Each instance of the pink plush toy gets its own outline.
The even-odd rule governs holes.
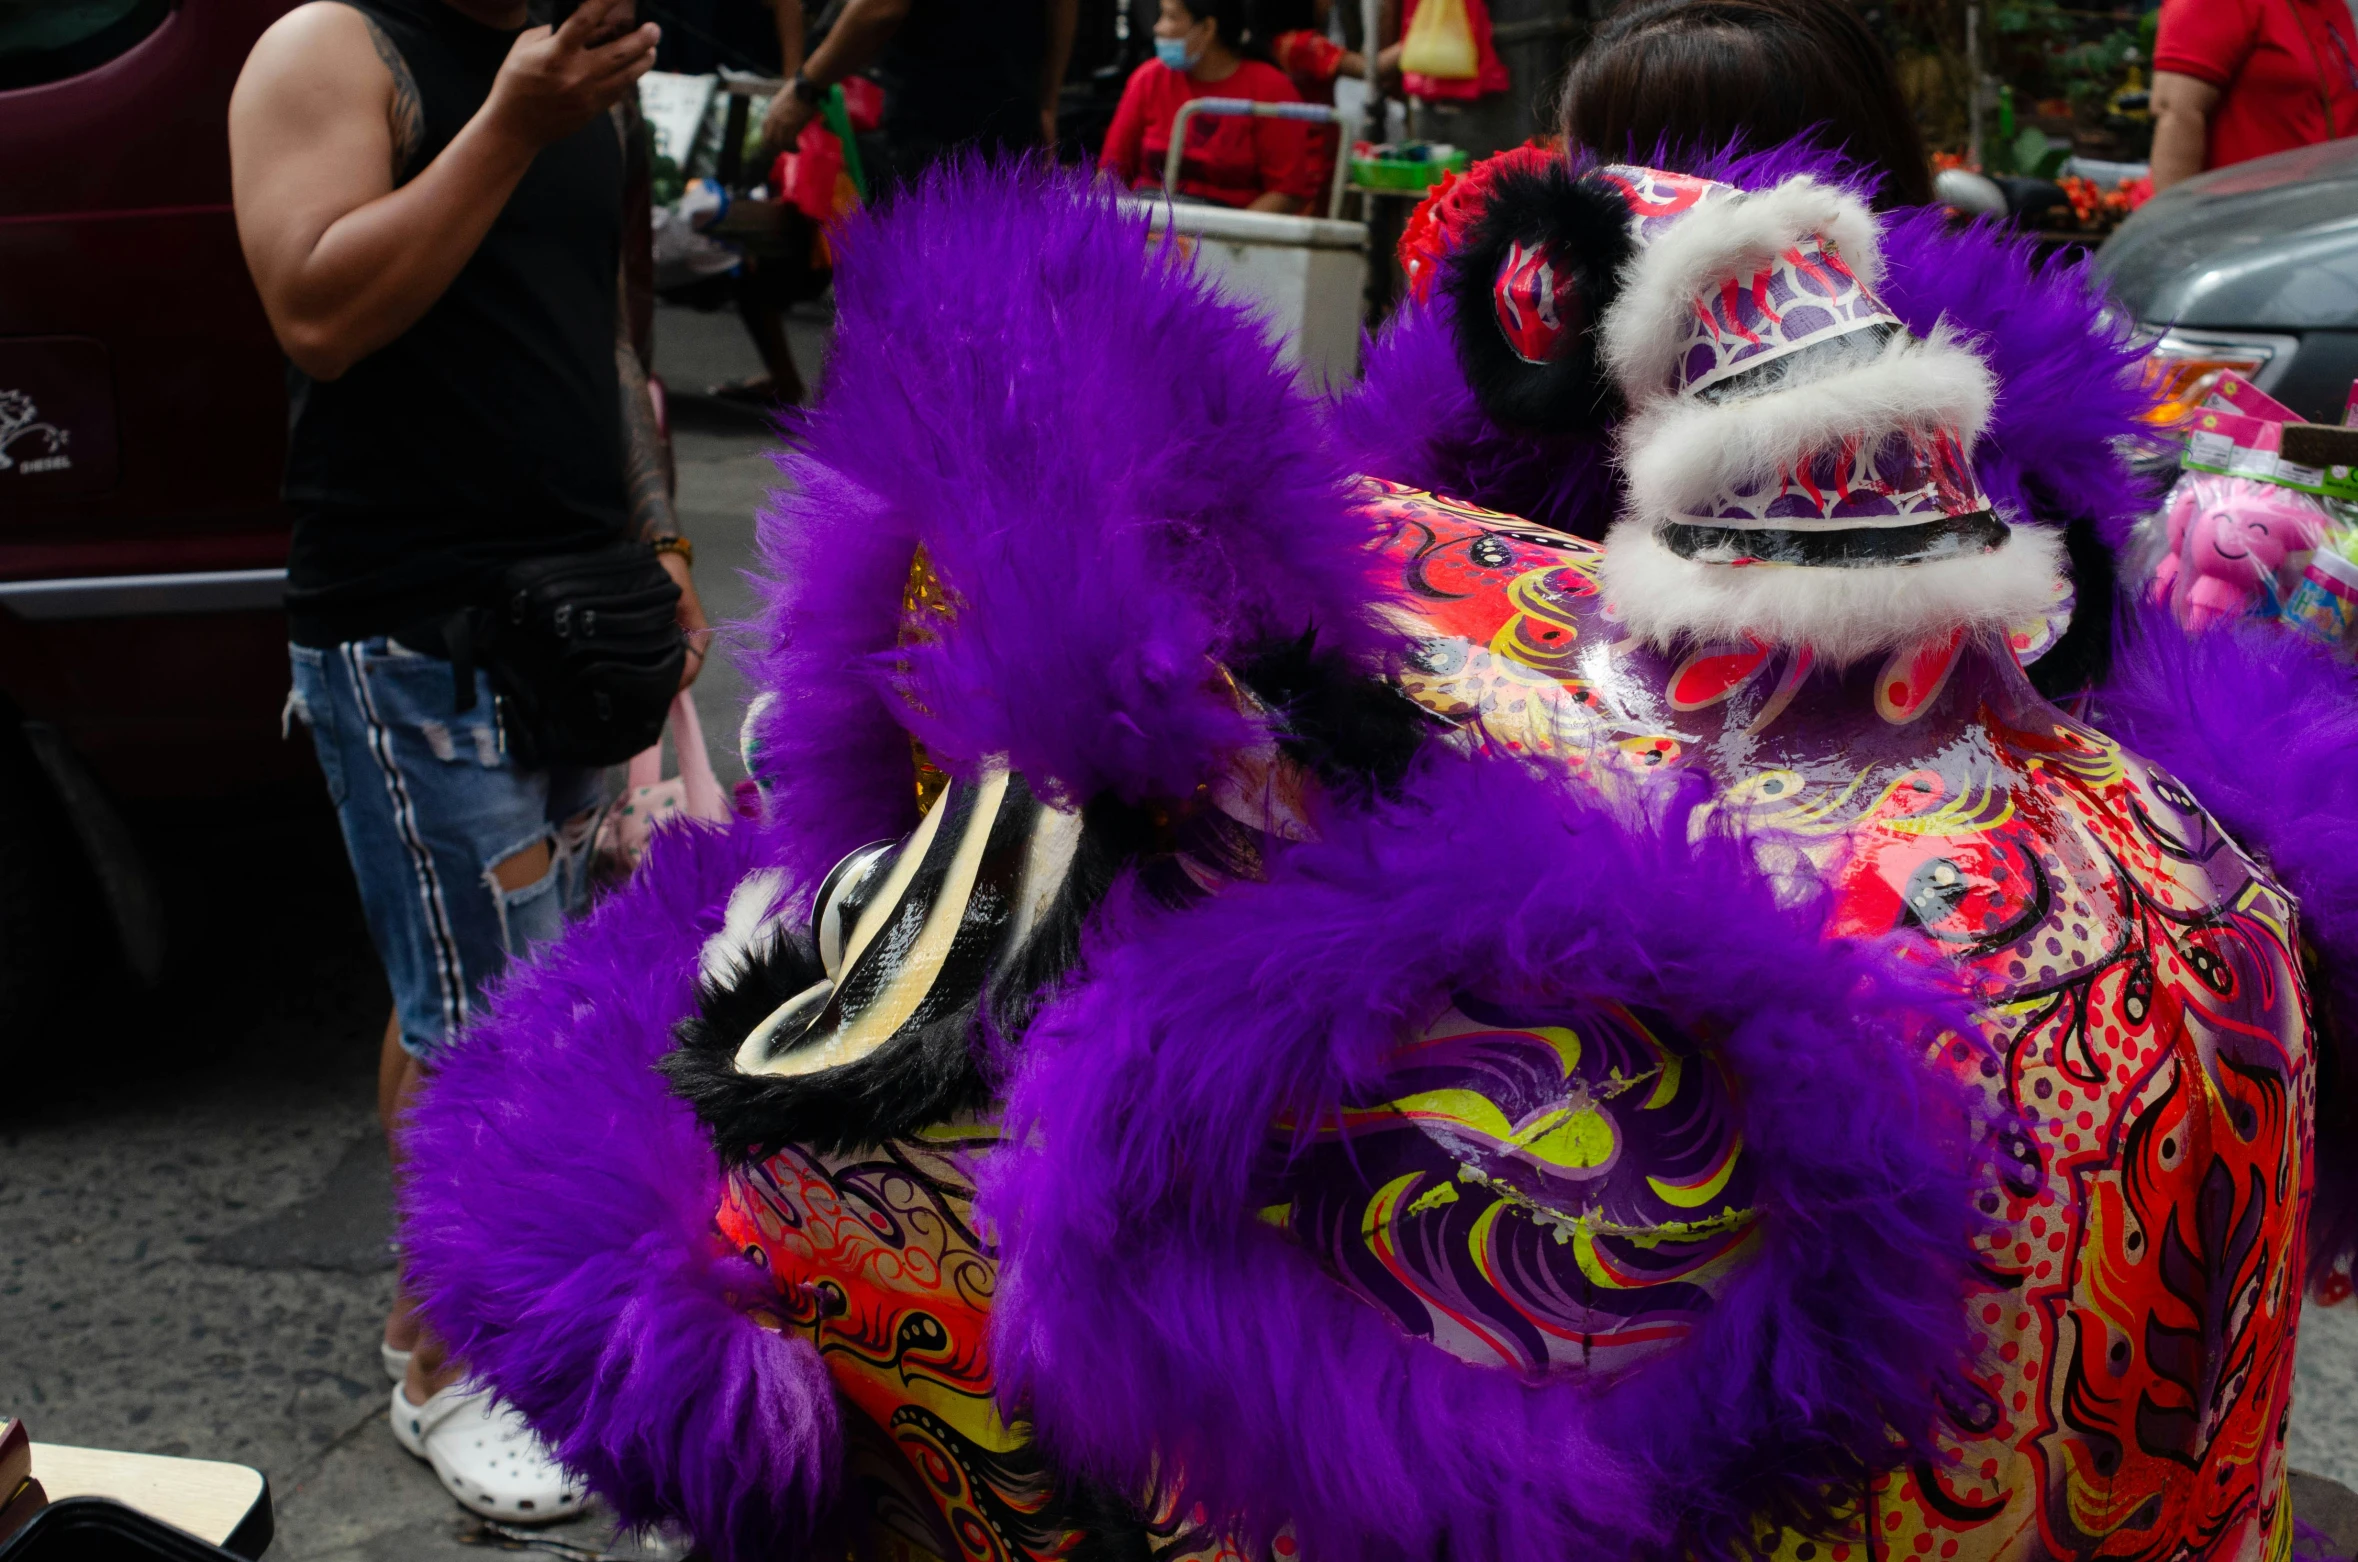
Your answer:
[[[2167,600],[2181,625],[2198,630],[2220,618],[2243,615],[2292,554],[2314,549],[2322,539],[2325,519],[2315,502],[2295,490],[2246,478],[2196,473],[2177,484],[2167,512],[2169,550],[2155,571],[2152,590],[2154,600]]]

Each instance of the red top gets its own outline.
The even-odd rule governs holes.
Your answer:
[[[1334,105],[1335,85],[1346,50],[1323,34],[1305,29],[1282,32],[1271,45],[1272,60],[1287,75],[1304,101]],[[1308,125],[1305,143],[1306,157],[1313,174],[1315,189],[1322,193],[1330,189],[1339,142],[1339,129],[1333,125]],[[1322,209],[1315,199],[1310,206],[1314,214]]]
[[[1179,192],[1241,208],[1267,192],[1282,192],[1313,205],[1319,192],[1302,122],[1199,114],[1191,121],[1178,184]],[[1270,102],[1301,101],[1288,77],[1271,65],[1247,59],[1228,78],[1206,86],[1151,59],[1132,73],[1110,126],[1098,161],[1133,189],[1160,189],[1172,124],[1182,104],[1201,98],[1237,98]]]
[[[2209,120],[2205,168],[2213,168],[2358,133],[2358,36],[2345,0],[2163,0],[2152,68],[2193,77],[2222,89]]]
[[[1346,50],[1322,33],[1308,30],[1293,30],[1279,34],[1270,48],[1274,61],[1291,79],[1306,101],[1332,101],[1333,86]]]

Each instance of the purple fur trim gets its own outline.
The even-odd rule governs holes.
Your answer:
[[[913,543],[879,499],[831,468],[790,449],[776,458],[790,488],[774,492],[758,521],[763,571],[756,583],[767,600],[746,660],[747,683],[767,697],[747,718],[749,768],[767,793],[768,816],[781,824],[789,878],[806,891],[815,891],[833,865],[862,844],[904,836],[916,826],[915,764],[908,737],[870,667],[870,658],[896,640]]]
[[[2321,1283],[2337,1262],[2358,1254],[2358,673],[2298,636],[2275,626],[2219,626],[2195,636],[2182,632],[2164,609],[2148,607],[2125,614],[2113,681],[2100,693],[2096,716],[2105,731],[2172,776],[2297,899],[2302,936],[2317,951],[2319,980],[2312,990],[2322,1086],[2316,1134],[2316,1192],[2308,1223],[2308,1278]]]
[[[1884,225],[1885,299],[1914,333],[1925,334],[1943,317],[1966,332],[1997,378],[2000,396],[1973,460],[1985,492],[2000,508],[2053,524],[2085,517],[2116,550],[2158,496],[2128,465],[2129,450],[2159,448],[2155,430],[2140,419],[2151,400],[2141,388],[2142,351],[2102,318],[2103,298],[2089,264],[2040,264],[2032,240],[1987,222],[1957,223],[1937,207],[1894,214]]]
[[[636,878],[533,964],[515,967],[482,1020],[437,1070],[405,1131],[402,1238],[411,1278],[431,1322],[459,1358],[517,1407],[627,1526],[678,1522],[727,1562],[796,1555],[832,1501],[841,1444],[831,1380],[812,1347],[757,1326],[738,1305],[770,1294],[767,1276],[727,1252],[713,1226],[722,1177],[707,1136],[652,1066],[672,1046],[671,1025],[692,1010],[698,948],[718,928],[729,890],[775,855],[760,829],[742,822],[724,831],[686,825],[660,829]]]
[[[2055,524],[2086,516],[2116,548],[2153,498],[2127,465],[2120,443],[2150,444],[2136,368],[2140,354],[2100,319],[2101,299],[2086,266],[2038,266],[2031,242],[1985,224],[1958,225],[1935,207],[1886,216],[1884,301],[1919,336],[1944,318],[1972,335],[2001,386],[1993,418],[1973,457],[1986,493],[2019,513]],[[1426,305],[1406,304],[1366,347],[1363,382],[1331,414],[1337,444],[1361,469],[1588,537],[1601,537],[1619,509],[1619,485],[1602,439],[1535,435],[1501,428],[1481,412],[1458,364],[1445,309],[1438,297]],[[1665,165],[1757,190],[1805,173],[1871,194],[1874,180],[1822,149],[1805,142],[1751,154],[1733,146],[1701,156],[1665,156]]]
[[[1780,910],[1736,844],[1687,844],[1688,808],[1630,829],[1551,772],[1428,752],[1398,798],[1281,858],[1269,883],[1237,886],[1185,913],[1115,912],[1098,937],[1089,974],[1031,1030],[1007,1112],[1010,1147],[989,1168],[981,1208],[1006,1236],[994,1324],[1007,1403],[1022,1404],[1059,1467],[1136,1490],[1159,1468],[1248,1541],[1290,1520],[1314,1559],[1657,1557],[1743,1553],[1763,1515],[1815,1527],[1857,1492],[1861,1468],[1890,1468],[1930,1447],[1938,1383],[1966,1362],[1977,1107],[1924,1058],[1931,1025],[1971,1030],[1947,972],[1919,948],[1823,941],[1811,913]],[[1716,1043],[1737,1078],[1747,1153],[1758,1156],[1764,1241],[1693,1340],[1608,1390],[1471,1365],[1406,1336],[1253,1216],[1251,1170],[1282,1113],[1306,1120],[1383,1073],[1387,1053],[1461,990],[1524,1006],[1556,995],[1663,1007]]]
[[[1445,299],[1437,294],[1429,304],[1404,303],[1384,329],[1363,342],[1363,375],[1359,385],[1332,406],[1329,418],[1333,439],[1358,470],[1507,513],[1564,532],[1599,540],[1613,517],[1618,487],[1607,440],[1588,434],[1536,434],[1504,431],[1480,406],[1457,358]]]
[[[1211,666],[1258,641],[1316,630],[1328,649],[1367,654],[1381,643],[1363,608],[1368,524],[1258,317],[1226,302],[1146,236],[1144,219],[1080,180],[1032,166],[988,171],[970,162],[934,172],[915,190],[849,223],[836,241],[840,351],[783,467],[788,483],[762,519],[770,648],[752,669],[753,682],[781,696],[759,724],[762,769],[787,820],[824,820],[836,851],[907,825],[905,727],[956,772],[1001,755],[1045,791],[1072,799],[1187,795],[1222,754],[1254,734]],[[903,577],[919,543],[956,604],[948,628],[894,650]]]
[[[2307,1521],[2296,1514],[2294,1518],[2294,1532],[2290,1553],[2295,1562],[2351,1562],[2346,1551],[2338,1545],[2331,1533]]]

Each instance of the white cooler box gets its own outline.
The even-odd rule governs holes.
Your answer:
[[[1252,212],[1222,207],[1140,199],[1136,204],[1148,211],[1153,239],[1172,234],[1179,248],[1231,298],[1259,311],[1281,333],[1283,361],[1295,365],[1306,389],[1340,389],[1356,379],[1367,268],[1367,227],[1360,222]]]

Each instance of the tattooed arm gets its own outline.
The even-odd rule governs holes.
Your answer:
[[[391,93],[386,117],[391,146],[390,176],[392,185],[399,186],[412,170],[424,136],[423,109],[413,76],[406,61],[377,19],[364,12],[357,12],[367,29],[371,45],[391,78]]]
[[[631,338],[625,277],[618,272],[615,355],[621,389],[624,439],[624,489],[632,534],[646,540],[679,537],[680,531],[666,476],[662,432],[655,412],[650,384]],[[711,634],[685,556],[675,550],[659,553],[658,559],[682,591],[676,617],[690,648],[680,687],[685,688],[700,674]]]
[[[585,0],[560,29],[529,28],[511,49],[483,106],[429,164],[401,183],[416,142],[417,97],[392,48],[359,11],[323,0],[291,10],[261,36],[242,70],[228,110],[233,199],[241,245],[276,337],[298,368],[329,381],[409,328],[438,300],[475,251],[540,148],[570,134],[618,99],[651,64],[659,29],[645,25],[595,47],[588,41],[630,10],[630,0]]]

